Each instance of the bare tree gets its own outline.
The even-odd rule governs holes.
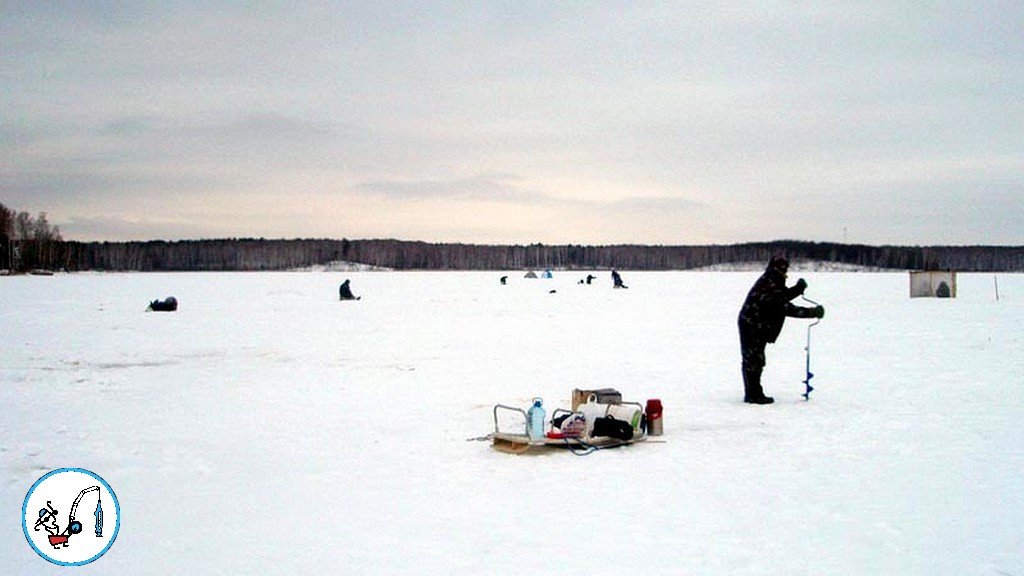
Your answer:
[[[34,222],[32,229],[32,239],[41,242],[47,242],[55,239],[54,236],[53,231],[48,221],[46,212],[40,212]]]
[[[31,239],[34,228],[32,216],[27,212],[22,211],[16,214],[14,223],[15,237],[22,240],[26,240]]]
[[[14,230],[15,211],[8,208],[0,202],[0,237],[7,241],[13,236]]]
[[[11,243],[14,231],[14,222],[15,212],[4,205],[0,202],[0,270],[8,270],[13,268],[13,251]]]

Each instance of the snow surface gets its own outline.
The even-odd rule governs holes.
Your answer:
[[[742,404],[735,314],[757,272],[624,272],[629,290],[613,290],[606,271],[590,286],[576,284],[587,272],[561,272],[552,280],[527,280],[515,270],[503,287],[496,272],[364,272],[73,274],[0,278],[0,461],[1,469],[0,574],[61,574],[68,570],[45,562],[27,545],[19,524],[22,501],[34,481],[57,467],[84,467],[104,477],[118,495],[123,516],[119,536],[108,553],[76,574],[991,574],[1024,574],[1024,349],[1024,275],[960,274],[956,300],[909,299],[907,273],[806,272],[808,296],[824,304],[828,315],[810,334],[815,390],[809,403],[802,400],[807,320],[789,319],[778,344],[769,347],[765,386],[777,403],[763,408]],[[568,406],[572,388],[616,387],[630,400],[661,399],[665,407],[664,440],[577,456],[565,451],[519,456],[500,453],[475,438],[492,432],[492,406],[498,402],[526,407],[531,397],[542,396],[548,409]],[[172,294],[180,301],[176,313],[144,313],[148,301]],[[337,285],[347,277],[360,302],[337,302]]]

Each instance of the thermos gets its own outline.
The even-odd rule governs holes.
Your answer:
[[[545,435],[544,427],[545,421],[545,411],[542,405],[542,399],[538,397],[533,399],[533,405],[528,409],[527,416],[527,422],[528,434],[531,439],[536,440],[543,439]]]
[[[659,436],[663,434],[663,408],[660,399],[648,399],[647,402],[645,412],[647,416],[648,434],[651,436]]]

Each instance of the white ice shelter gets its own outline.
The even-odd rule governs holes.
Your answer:
[[[929,271],[910,271],[910,298],[925,297],[956,298],[956,272],[951,270],[941,271],[931,270]]]

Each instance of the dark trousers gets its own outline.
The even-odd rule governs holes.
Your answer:
[[[741,363],[745,394],[746,399],[760,398],[764,396],[763,390],[760,381],[762,372],[766,362],[765,356],[766,340],[747,325],[740,323],[739,329],[741,352]]]

